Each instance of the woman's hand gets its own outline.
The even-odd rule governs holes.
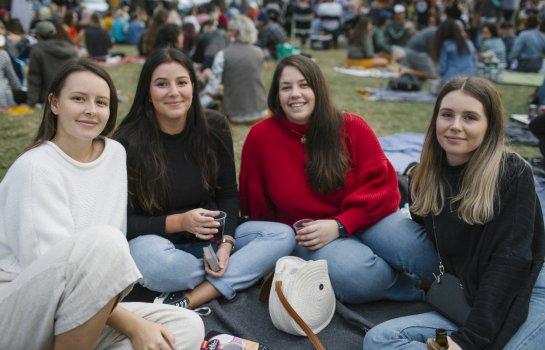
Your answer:
[[[130,337],[131,342],[135,350],[153,350],[157,349],[166,350],[176,350],[175,343],[175,339],[171,332],[165,326],[140,318],[135,327],[135,332],[132,333]]]
[[[125,309],[118,304],[113,310],[106,323],[111,327],[115,329],[129,338],[135,350],[175,350],[175,338],[168,328],[164,326],[147,320]]]
[[[211,240],[218,231],[218,227],[221,225],[213,218],[220,214],[220,212],[208,210],[201,208],[197,208],[184,213],[171,215],[177,217],[178,229],[172,232],[186,231],[194,234],[198,238],[202,240]],[[168,221],[170,215],[167,219],[167,228],[168,226]]]
[[[332,220],[317,220],[304,224],[304,228],[296,232],[296,238],[299,244],[311,250],[316,250],[326,245],[330,242],[339,237],[338,225],[336,221],[331,219]]]
[[[227,268],[232,247],[231,244],[224,243],[219,246],[216,252],[219,262],[220,270],[216,271],[211,270],[206,261],[204,259],[205,268],[205,272],[209,275],[213,277],[218,278],[222,276],[225,272]]]

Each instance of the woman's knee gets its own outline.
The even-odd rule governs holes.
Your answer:
[[[384,323],[375,326],[370,329],[365,336],[363,340],[363,350],[381,349],[385,348],[385,343],[386,345],[388,339],[393,339],[393,333],[392,329],[388,327],[383,327]]]
[[[157,235],[143,235],[133,239],[129,241],[130,252],[137,264],[138,265],[147,262],[151,259],[154,261],[159,261],[163,259],[165,255],[161,252],[166,252],[170,249],[175,249],[174,245],[168,240],[164,238]]]
[[[293,250],[296,244],[294,232],[292,228],[286,224],[266,221],[250,221],[241,225],[237,228],[236,235],[237,240],[248,243],[255,238],[260,237],[269,241],[273,241],[274,247],[280,247],[286,254],[290,254]]]

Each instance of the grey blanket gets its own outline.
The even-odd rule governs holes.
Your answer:
[[[258,300],[259,290],[257,285],[245,291],[239,292],[234,300],[230,301],[215,300],[207,304],[212,310],[212,314],[203,318],[207,333],[211,331],[218,331],[258,342],[265,345],[274,350],[314,349],[312,343],[305,337],[291,335],[276,329],[269,318],[268,303],[262,303]],[[357,305],[347,305],[337,302],[336,314],[329,325],[317,335],[326,349],[361,350],[366,330],[370,326],[396,317],[429,311],[429,306],[422,302],[412,303],[383,301]]]

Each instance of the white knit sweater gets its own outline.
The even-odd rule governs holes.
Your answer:
[[[0,281],[11,281],[23,269],[54,245],[86,228],[98,225],[110,225],[126,233],[127,180],[126,171],[126,157],[124,149],[118,142],[106,138],[105,148],[97,160],[89,163],[81,163],[71,158],[52,142],[48,142],[21,155],[10,168],[0,184]]]

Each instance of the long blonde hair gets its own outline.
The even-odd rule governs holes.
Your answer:
[[[445,152],[440,145],[436,136],[436,122],[442,99],[448,94],[453,91],[459,90],[481,102],[488,124],[482,144],[476,149],[466,166],[463,173],[460,191],[450,199],[450,205],[459,203],[458,216],[468,224],[483,224],[491,220],[498,205],[498,180],[502,170],[506,153],[511,153],[505,145],[504,132],[504,111],[499,93],[493,84],[486,79],[477,77],[459,77],[448,81],[441,90],[436,101],[431,122],[427,130],[419,166],[415,169],[411,183],[412,211],[419,216],[438,215],[447,203],[448,186],[444,179],[441,170],[447,161]]]

